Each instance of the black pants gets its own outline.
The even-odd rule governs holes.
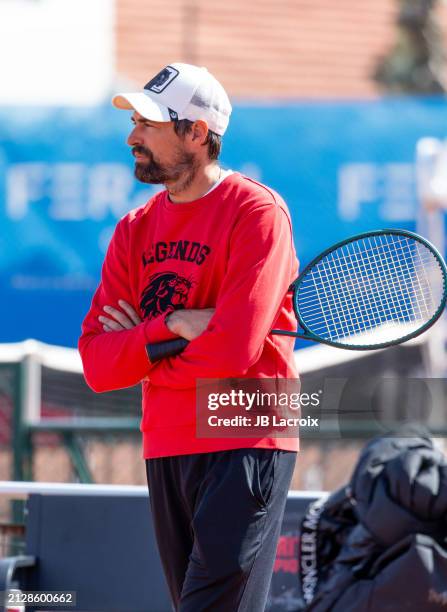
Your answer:
[[[239,449],[227,451],[159,458],[146,460],[146,467],[153,521],[161,560],[176,612],[263,612],[266,604],[285,505],[296,458],[296,452],[265,449]]]

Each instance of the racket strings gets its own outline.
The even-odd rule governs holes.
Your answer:
[[[331,252],[311,268],[301,283],[297,298],[297,305],[302,320],[309,329],[325,340],[354,342],[357,335],[359,344],[363,343],[365,333],[380,328],[391,338],[396,338],[396,327],[408,328],[407,334],[418,328],[433,317],[440,302],[440,297],[434,289],[439,287],[443,277],[442,271],[433,253],[421,243],[407,237],[395,234],[372,235],[347,244]]]
[[[371,309],[379,320],[369,317],[369,327],[374,327],[376,323],[383,323],[395,319],[408,319],[414,316],[414,312],[418,312],[421,319],[424,315],[422,306],[425,306],[425,315],[430,315],[424,289],[430,293],[430,287],[422,287],[422,282],[414,283],[414,277],[408,265],[408,260],[404,259],[402,266],[400,260],[392,259],[390,264],[390,259],[384,256],[386,249],[383,248],[382,238],[373,237],[373,240],[381,259],[372,258],[372,249],[365,249],[364,258],[366,263],[362,271],[366,280],[365,287],[368,291],[362,291],[358,300],[358,294],[353,293],[355,307],[362,305]],[[351,250],[354,262],[362,269],[360,256],[355,244]],[[411,294],[413,298],[411,303],[406,297]],[[401,252],[408,249],[397,249],[397,255]],[[362,311],[363,321],[366,314]],[[416,270],[416,279],[420,278]],[[382,282],[383,291],[379,290]]]
[[[374,277],[357,274],[357,276],[351,275],[348,282],[344,285],[340,285],[340,292],[335,287],[335,293],[341,302],[343,302],[347,305],[352,305],[354,299],[350,291],[359,292],[364,304],[365,299],[362,294],[367,291],[376,290],[375,298],[379,299],[390,292],[390,284],[386,278],[383,286],[378,284]],[[407,294],[412,289],[408,284],[408,280],[412,281],[411,277],[406,277],[403,274],[401,283],[399,276],[397,281],[399,292],[395,294],[397,302],[401,301],[404,306],[408,307],[408,302],[405,301],[405,293],[402,286],[404,283]],[[303,291],[303,296],[310,296],[300,300],[301,310],[304,312],[312,308],[314,299],[313,296],[314,291],[312,287],[310,291]],[[430,286],[426,285],[420,287],[417,292],[423,295],[425,309],[428,313],[428,307],[427,300],[431,300],[431,290]],[[340,276],[336,277],[330,268],[329,277],[334,283],[344,279]],[[395,304],[388,302],[382,304],[386,310],[391,310]],[[370,274],[371,269],[362,268],[362,272]],[[313,285],[316,281],[312,279]],[[427,297],[424,296],[428,293]]]
[[[383,286],[378,284],[374,277],[357,274],[357,276],[351,275],[349,281],[346,285],[341,285],[340,292],[335,291],[339,299],[340,303],[344,303],[345,306],[352,306],[354,297],[348,291],[359,292],[364,306],[365,304],[365,298],[362,293],[368,291],[375,291],[375,296],[376,300],[386,296],[390,293],[390,285],[386,279]],[[408,303],[405,298],[406,294],[411,292],[412,289],[407,282],[412,282],[412,278],[403,274],[400,280],[398,276],[398,285],[399,292],[395,292],[395,301],[382,303],[385,311],[395,311],[395,303],[400,304],[410,313]],[[314,286],[309,289],[303,289],[302,295],[300,301],[300,311],[304,313],[310,310],[314,310],[313,306],[314,302]],[[423,298],[425,310],[425,314],[429,314],[429,302],[432,298],[432,291],[429,285],[420,285],[418,292]],[[328,275],[332,281],[338,283],[342,277],[336,277],[331,270]],[[361,271],[369,274],[372,270],[362,267]],[[405,292],[401,285],[405,284]],[[312,285],[316,282],[311,279]],[[305,282],[302,286],[306,286]]]
[[[389,292],[389,284],[386,286],[377,285],[377,282],[359,274],[355,277],[351,275],[349,282],[346,286],[340,289],[342,293],[346,298],[346,304],[352,299],[346,291],[346,288],[352,289],[356,291],[363,291],[372,289],[376,289],[379,294]],[[304,312],[306,309],[306,304],[312,305],[314,301],[314,279],[311,279],[313,285],[308,289],[303,289],[300,301],[301,308]],[[419,288],[418,292],[427,293],[429,294],[427,299],[432,299],[432,288],[428,285],[424,285]],[[332,271],[329,271],[330,277],[333,282],[338,282],[341,278],[335,276]],[[403,276],[402,279],[402,283],[408,287],[408,280],[412,281],[412,278]],[[404,295],[402,292],[402,287],[399,286],[401,293],[397,295],[397,299],[404,300]],[[364,268],[360,271],[368,273],[371,271]],[[386,303],[387,308],[391,306]],[[428,307],[427,302],[424,306]],[[303,286],[307,285],[303,282]],[[411,291],[411,288],[407,289]]]
[[[425,299],[417,268],[414,265],[414,253],[409,249],[408,242],[406,238],[406,244],[402,250],[405,258],[394,265],[394,270],[390,266],[389,261],[386,257],[380,260],[383,265],[381,270],[385,272],[384,278],[387,284],[391,280],[396,279],[400,291],[402,295],[410,295],[414,298],[413,303],[417,311],[419,310],[420,319],[423,320],[424,316],[430,316],[429,308]],[[430,305],[432,305],[431,292],[429,283],[425,288],[430,291]],[[411,280],[407,279],[406,275],[401,273],[402,269],[406,270]],[[382,246],[382,238],[380,235],[379,238],[374,237],[375,243],[378,239]],[[425,306],[425,315],[422,311],[422,306]],[[409,259],[412,263],[412,269],[409,265]],[[408,307],[406,313],[410,315]],[[412,281],[417,280],[417,285]],[[404,314],[402,309],[400,314]],[[392,285],[391,289],[395,289]],[[404,251],[407,247],[407,252]]]
[[[361,266],[361,259],[354,245],[352,252],[354,261],[363,273],[363,289],[360,293],[354,290],[351,296],[351,307],[359,309],[360,317],[356,317],[355,323],[366,328],[373,328],[377,323],[383,324],[387,321],[397,318],[403,318],[407,319],[413,315],[413,310],[408,300],[399,298],[409,293],[416,295],[413,289],[412,278],[409,285],[407,277],[402,271],[407,272],[408,268],[401,265],[394,265],[394,270],[392,270],[388,260],[383,257],[373,260],[369,252],[364,254],[366,266]],[[419,305],[421,301],[417,296],[413,302]],[[343,332],[352,332],[349,328]],[[424,296],[423,301],[427,302]]]

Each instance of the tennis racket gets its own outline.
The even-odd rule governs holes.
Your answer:
[[[294,332],[274,329],[270,333],[302,338],[344,349],[359,350],[379,349],[402,343],[421,334],[433,325],[443,312],[447,298],[447,266],[435,247],[422,237],[412,232],[395,229],[384,229],[359,234],[334,245],[324,251],[309,263],[289,289],[293,294],[293,308],[301,331]],[[146,350],[151,361],[180,354],[189,342],[180,338],[175,340],[147,345]]]

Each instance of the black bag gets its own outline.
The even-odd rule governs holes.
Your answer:
[[[309,612],[373,612],[399,610],[421,612],[432,610],[447,610],[447,459],[434,448],[429,437],[391,437],[373,439],[363,450],[348,486],[310,505],[301,524],[300,579],[303,597]]]
[[[370,578],[356,581],[344,591],[330,610],[334,612],[393,612],[397,611],[414,612],[425,612],[447,610],[447,550],[428,535],[414,534],[406,537],[379,557],[369,572]],[[317,612],[328,608],[311,605],[308,609]]]

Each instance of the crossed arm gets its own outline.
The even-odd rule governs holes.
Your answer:
[[[173,311],[166,319],[166,325],[171,332],[190,341],[196,338],[206,329],[211,318],[215,311],[214,307],[204,309],[188,309]],[[117,301],[122,310],[107,305],[102,308],[107,316],[99,314],[98,319],[103,326],[104,331],[109,332],[121,331],[127,329],[131,329],[142,322],[139,316],[132,306],[122,299]]]

